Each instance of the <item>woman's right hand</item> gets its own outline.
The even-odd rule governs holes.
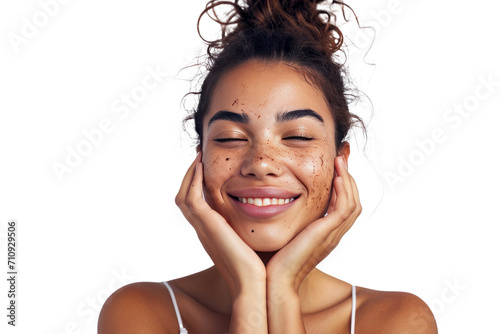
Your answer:
[[[236,233],[233,229],[221,215],[210,207],[203,197],[203,166],[201,160],[201,151],[188,170],[183,180],[175,201],[185,217],[195,229],[201,242],[217,269],[228,285],[233,302],[243,294],[255,292],[255,287],[266,286],[266,269],[264,264],[258,256]]]

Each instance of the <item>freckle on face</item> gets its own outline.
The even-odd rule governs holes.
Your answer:
[[[310,108],[321,114],[324,120],[326,129],[333,129],[330,111],[325,107],[323,96],[293,71],[288,71],[288,67],[274,67],[256,68],[251,64],[228,73],[219,82],[212,100],[213,106],[205,120],[204,127],[206,127],[210,116],[220,110],[247,113],[250,121],[243,125],[236,125],[241,132],[250,139],[246,144],[260,143],[264,146],[256,146],[263,151],[250,151],[251,157],[246,155],[247,146],[237,146],[228,153],[223,145],[216,144],[212,141],[204,142],[204,157],[206,161],[204,178],[206,199],[210,206],[221,214],[250,247],[257,248],[282,247],[285,241],[289,240],[314,218],[319,217],[328,206],[329,190],[332,186],[333,170],[331,164],[334,141],[332,131],[323,133],[320,127],[309,126],[313,121],[285,123],[275,123],[277,112],[304,108]],[[300,192],[301,198],[290,212],[274,224],[267,224],[260,228],[258,237],[252,237],[256,233],[254,220],[246,217],[239,212],[233,198],[229,197],[231,190],[256,186],[272,186]],[[289,128],[295,131],[296,125],[306,124],[306,129],[313,129],[315,133],[320,133],[322,140],[315,141],[313,145],[302,144],[296,146],[294,141],[288,146],[289,141],[279,141],[289,134]],[[248,170],[248,166],[261,167],[264,160],[275,169],[276,173],[258,180],[255,173],[242,174],[242,170]],[[225,129],[225,125],[219,125],[210,129]],[[226,127],[231,130],[234,125],[230,123],[214,123],[218,124],[231,124]],[[207,138],[212,133],[207,130]],[[263,138],[262,143],[255,140]],[[268,94],[263,89],[273,92]],[[215,134],[220,130],[212,130]]]

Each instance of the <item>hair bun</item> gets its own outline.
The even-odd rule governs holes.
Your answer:
[[[249,0],[243,1],[235,0],[234,3],[228,1],[210,0],[203,14],[213,11],[215,15],[211,18],[222,25],[222,38],[217,45],[222,47],[231,40],[231,35],[250,30],[256,30],[260,32],[278,33],[290,36],[296,36],[310,43],[316,43],[316,48],[330,56],[341,48],[343,41],[343,36],[340,30],[335,24],[335,15],[328,11],[318,8],[320,4],[325,3],[338,4],[343,8],[344,4],[339,1],[311,0]],[[226,21],[222,21],[215,12],[216,8],[222,5],[230,5],[234,8],[227,16]],[[230,30],[231,25],[236,26]],[[215,43],[211,46],[215,47]]]
[[[199,141],[203,142],[203,120],[210,106],[210,101],[219,79],[229,70],[252,59],[276,63],[283,62],[297,70],[305,80],[323,93],[333,117],[335,126],[335,143],[338,150],[354,123],[358,123],[365,129],[361,118],[349,112],[349,102],[357,97],[354,90],[350,90],[346,85],[349,81],[345,62],[341,61],[343,57],[337,57],[336,52],[342,48],[343,36],[336,23],[337,18],[331,7],[338,4],[342,18],[346,19],[345,8],[352,12],[357,22],[357,18],[352,9],[341,1],[307,0],[210,0],[198,21],[198,30],[201,38],[200,27],[201,18],[205,15],[221,25],[221,37],[213,41],[204,40],[207,44],[207,54],[203,64],[207,73],[202,82],[200,91],[191,93],[200,96],[196,110],[187,119],[194,119]]]

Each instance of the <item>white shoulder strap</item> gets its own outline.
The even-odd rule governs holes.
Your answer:
[[[163,283],[167,288],[170,294],[172,300],[176,315],[179,325],[180,330],[180,334],[188,334],[188,332],[183,326],[183,325],[179,310],[174,293],[172,289],[169,284],[165,281]]]
[[[353,285],[352,288],[352,303],[351,322],[351,334],[354,334],[355,332],[355,322],[356,304],[356,286]]]

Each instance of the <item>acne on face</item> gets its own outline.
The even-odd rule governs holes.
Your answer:
[[[256,250],[280,249],[312,221],[324,215],[329,204],[334,172],[335,144],[333,119],[321,92],[307,83],[301,75],[285,64],[265,65],[256,61],[249,61],[226,73],[219,81],[212,97],[210,106],[204,120],[204,140],[202,144],[204,171],[205,197],[210,206],[220,213],[247,244]],[[256,187],[277,186],[300,194],[297,202],[278,219],[253,220],[243,216],[237,209],[228,194],[228,190],[252,186]],[[312,110],[322,118],[322,122],[310,116],[277,122],[278,114],[303,109]],[[247,116],[248,121],[243,123],[222,119],[208,125],[210,119],[220,111],[227,111]],[[298,136],[314,136],[314,140],[298,140],[286,139]],[[220,143],[214,140],[222,138],[230,138],[238,140]]]

